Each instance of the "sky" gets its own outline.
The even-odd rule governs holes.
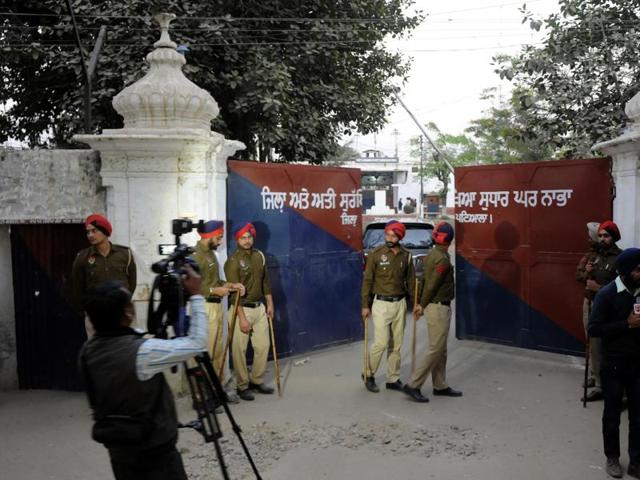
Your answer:
[[[402,100],[423,125],[429,122],[435,122],[441,131],[452,134],[462,133],[472,120],[479,117],[489,105],[479,99],[483,90],[494,87],[504,96],[509,96],[510,83],[501,81],[492,64],[492,57],[499,53],[516,54],[523,45],[541,43],[544,34],[531,30],[527,24],[522,24],[523,15],[519,10],[525,1],[493,0],[449,0],[445,2],[432,0],[416,0],[414,7],[426,14],[426,19],[413,33],[411,37],[400,41],[393,40],[387,42],[389,49],[398,50],[414,59],[409,80],[404,86],[401,95]],[[399,156],[403,159],[408,159],[410,138],[420,135],[418,128],[403,108],[399,105],[389,112],[387,127],[375,135],[351,136],[351,146],[359,151],[376,148],[389,156],[394,155],[397,142]],[[537,17],[544,17],[559,11],[558,0],[527,0],[527,8]]]

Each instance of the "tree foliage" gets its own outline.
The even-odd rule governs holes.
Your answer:
[[[518,101],[527,114],[523,132],[530,138],[535,138],[552,148],[557,156],[572,157],[589,155],[592,144],[617,136],[626,122],[623,105],[639,90],[640,64],[638,46],[640,39],[640,0],[559,0],[560,11],[544,19],[537,19],[524,9],[524,20],[534,30],[545,29],[546,37],[540,46],[526,46],[517,56],[496,56],[497,70],[501,77],[511,80],[518,90]]]
[[[500,163],[508,163],[543,160],[552,158],[552,153],[547,144],[543,142],[541,138],[531,136],[526,133],[532,120],[530,110],[523,107],[519,100],[523,93],[517,87],[508,98],[504,99],[497,95],[496,89],[492,88],[484,91],[480,99],[489,102],[489,107],[480,118],[472,120],[465,133],[471,137],[476,149],[476,156],[475,163],[483,164]]]
[[[88,58],[101,25],[108,26],[108,39],[101,57],[92,100],[93,131],[122,127],[122,120],[111,107],[112,96],[141,76],[142,58],[151,50],[159,32],[149,14],[167,10],[179,16],[172,24],[172,40],[189,47],[184,74],[212,94],[219,104],[221,113],[211,126],[228,137],[242,141],[248,146],[244,156],[264,160],[276,157],[284,161],[307,160],[318,164],[335,151],[338,139],[347,132],[372,133],[384,125],[386,113],[400,84],[407,78],[409,62],[399,54],[385,50],[382,39],[407,35],[421,20],[421,16],[404,14],[413,0],[311,0],[303,2],[288,0],[269,1],[259,0],[140,0],[92,2],[73,0],[83,48]],[[82,87],[84,80],[73,28],[64,0],[3,0],[0,4],[0,68],[5,81],[0,96],[5,111],[0,114],[0,142],[12,137],[36,145],[46,144],[61,145],[82,128]]]
[[[441,132],[435,123],[430,122],[424,126],[435,144],[453,167],[461,166],[477,162],[478,149],[473,139],[466,135],[454,135]],[[411,157],[420,160],[422,154],[422,167],[419,172],[420,176],[427,179],[433,178],[439,181],[442,185],[440,196],[446,199],[449,187],[450,171],[438,153],[437,153],[424,138],[420,149],[420,137],[411,138]]]

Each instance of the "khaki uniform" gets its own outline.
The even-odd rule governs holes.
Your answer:
[[[587,280],[593,280],[602,286],[606,285],[615,279],[617,275],[615,267],[615,260],[621,251],[616,245],[612,245],[612,247],[604,251],[593,248],[582,257],[577,267],[576,274],[576,280],[580,283],[586,286]],[[601,348],[601,338],[589,338],[589,358],[590,362],[589,376],[594,378],[595,388],[601,390],[600,366]],[[582,318],[585,335],[588,336],[587,329],[587,325],[593,299],[596,293],[585,289],[582,310]],[[586,263],[593,263],[593,270],[589,273],[586,272]]]
[[[202,281],[202,287],[201,294],[206,298],[205,309],[208,317],[209,325],[208,351],[214,366],[215,372],[219,372],[222,365],[224,352],[223,341],[223,322],[224,314],[222,304],[222,298],[211,294],[214,288],[223,286],[225,282],[220,279],[220,266],[217,258],[214,252],[203,242],[199,240],[193,258],[198,264]]]
[[[450,325],[451,315],[450,301],[454,299],[454,278],[453,269],[448,252],[448,246],[438,245],[423,259],[425,283],[421,295],[420,304],[423,308],[427,323],[428,335],[428,346],[423,356],[416,361],[415,369],[410,380],[407,384],[410,388],[421,388],[429,374],[432,373],[432,381],[434,389],[440,390],[448,388],[446,379],[447,343]]]
[[[246,334],[241,331],[239,319],[236,319],[232,345],[233,370],[236,377],[236,385],[238,390],[244,390],[248,388],[249,382],[256,384],[263,383],[262,377],[265,371],[270,346],[269,325],[265,307],[262,301],[265,295],[271,294],[267,273],[265,255],[255,248],[248,251],[238,248],[226,261],[224,269],[227,281],[231,283],[240,283],[245,286],[246,294],[241,301],[246,318],[252,327],[250,333]],[[246,351],[250,339],[254,354],[251,376],[249,376],[246,360]],[[235,300],[235,295],[239,294],[235,292],[230,295],[230,306]]]
[[[111,244],[111,248],[107,256],[102,256],[94,245],[78,253],[72,267],[73,300],[74,306],[79,313],[83,313],[87,292],[93,287],[97,286],[106,281],[115,281],[120,283],[133,294],[136,287],[137,275],[136,264],[130,249],[125,246]],[[85,325],[88,336],[94,335],[94,329],[90,322],[85,317]]]
[[[362,308],[368,308],[373,297],[371,312],[374,328],[374,342],[369,354],[369,376],[375,376],[385,350],[387,351],[387,383],[394,383],[399,379],[401,359],[400,352],[403,340],[407,305],[406,296],[413,292],[415,280],[415,271],[411,253],[400,245],[397,255],[390,247],[383,245],[373,250],[368,256],[362,286]]]

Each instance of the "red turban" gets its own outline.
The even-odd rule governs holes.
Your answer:
[[[97,214],[92,214],[86,218],[85,222],[85,226],[93,225],[93,226],[107,236],[107,237],[111,235],[112,231],[112,226],[105,216]]]
[[[448,223],[443,221],[438,224],[434,229],[432,233],[432,237],[436,244],[441,245],[447,245],[451,243],[454,237],[454,231],[452,226]]]
[[[235,239],[237,240],[241,237],[246,233],[249,232],[255,239],[256,235],[256,231],[254,226],[252,223],[246,222],[248,223],[242,224],[237,228],[235,229],[234,234]]]
[[[603,221],[599,226],[598,231],[603,230],[610,234],[614,241],[615,242],[619,241],[621,237],[620,232],[617,225],[611,220]]]
[[[395,220],[390,220],[385,226],[385,232],[392,231],[398,238],[400,240],[405,237],[406,232],[406,228],[404,224],[400,222]]]

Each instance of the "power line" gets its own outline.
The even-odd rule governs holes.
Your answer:
[[[194,16],[177,17],[173,22],[190,21],[200,21],[204,20],[224,22],[290,22],[303,23],[307,22],[352,23],[397,23],[398,17],[364,18],[346,17],[342,18],[328,17],[234,17],[228,16],[216,17]],[[151,16],[102,15],[101,15],[76,15],[76,18],[99,19],[129,19],[151,21]],[[0,16],[38,17],[49,18],[53,17],[58,18],[66,18],[71,16],[64,14],[30,13],[16,12],[0,12]]]
[[[490,9],[505,7],[505,6],[522,5],[524,1],[520,1],[493,5],[487,6],[467,8],[468,9],[463,9],[448,11],[430,13],[429,16],[434,15],[432,16],[441,15],[446,15],[454,13],[459,13],[471,11],[485,10]],[[531,4],[532,3],[537,3],[543,0],[529,0],[527,3]]]

